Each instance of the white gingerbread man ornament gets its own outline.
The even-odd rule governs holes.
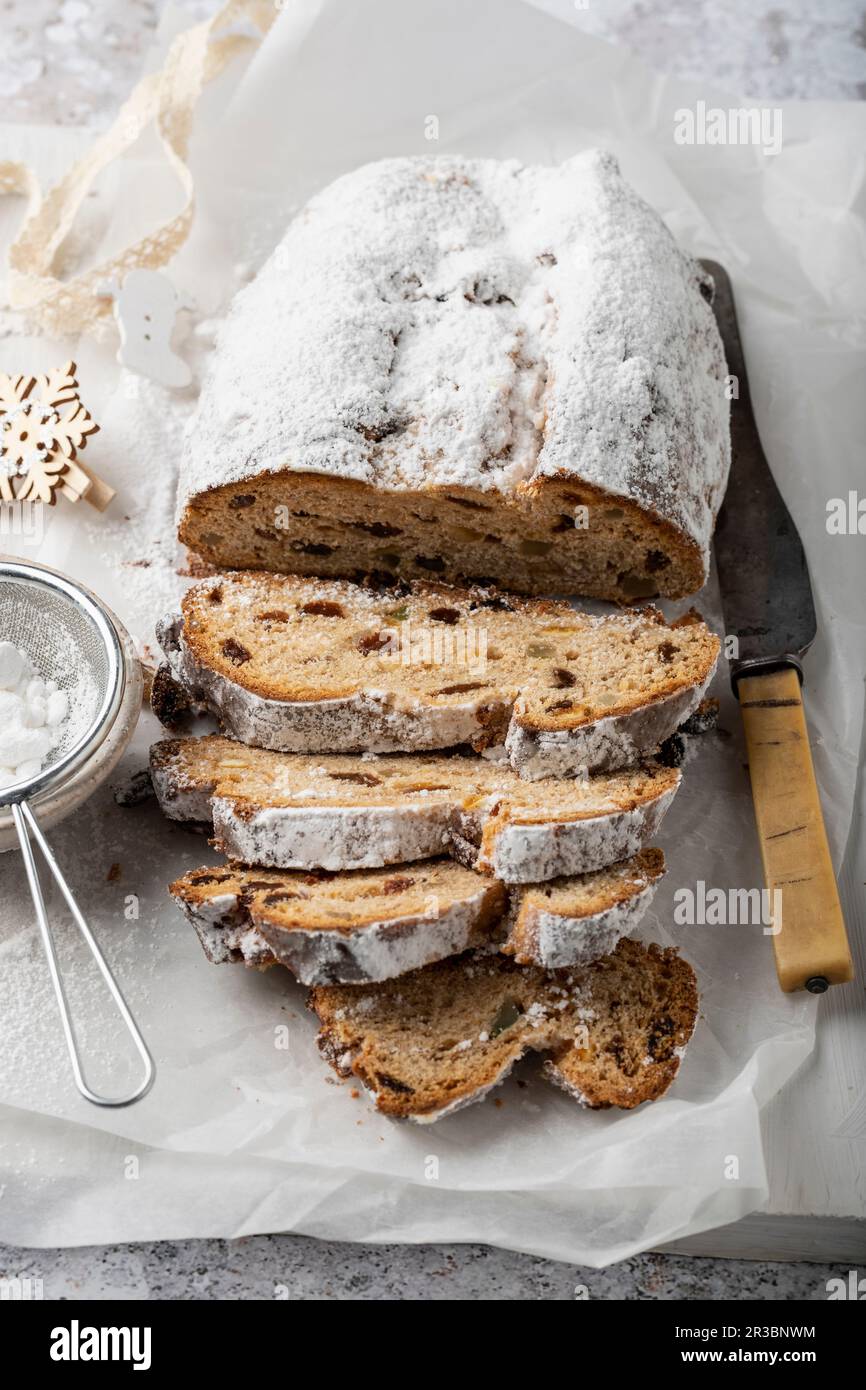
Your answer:
[[[117,358],[120,363],[132,371],[150,378],[168,387],[180,388],[188,385],[193,377],[189,366],[170,346],[177,309],[188,306],[180,299],[170,281],[159,272],[145,269],[133,269],[126,276],[121,287],[112,282],[103,292],[114,299],[114,311],[119,330],[121,343]]]

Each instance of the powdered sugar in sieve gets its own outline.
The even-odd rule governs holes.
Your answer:
[[[96,699],[96,686],[85,670],[65,688],[60,688],[58,682],[39,673],[25,651],[10,641],[0,641],[0,788],[5,788],[36,775],[56,749],[61,750],[76,743],[92,721]]]
[[[18,713],[39,721],[51,697],[63,695],[67,710],[57,719],[49,740],[30,745],[36,756],[12,764],[12,784],[0,786],[0,807],[10,806],[58,1005],[76,1087],[93,1104],[115,1107],[130,1104],[148,1093],[155,1074],[152,1059],[130,1010],[42,832],[29,801],[48,789],[59,787],[100,749],[114,724],[123,699],[126,677],[120,634],[106,609],[90,594],[70,580],[43,567],[15,561],[0,561],[0,652],[5,660],[7,680],[15,686],[14,699],[23,683],[25,701]],[[100,1096],[87,1084],[52,936],[33,846],[37,845],[97,966],[144,1065],[143,1079],[133,1092],[119,1097]],[[23,717],[12,729],[6,756],[17,758],[28,751]],[[29,680],[53,683],[30,691]],[[54,714],[61,715],[59,698],[54,700]]]
[[[0,640],[14,669],[14,657],[7,654],[10,646],[25,658],[36,678],[66,695],[66,714],[50,728],[50,739],[15,739],[22,693],[26,706],[26,670],[14,689],[0,690],[0,715],[6,715],[4,722],[8,747],[4,752],[4,734],[0,733],[0,782],[4,792],[21,787],[23,794],[34,795],[52,771],[66,765],[69,758],[99,740],[101,723],[115,704],[120,662],[95,615],[76,601],[72,593],[48,584],[6,574],[0,569]],[[15,771],[24,772],[24,777],[12,778]]]

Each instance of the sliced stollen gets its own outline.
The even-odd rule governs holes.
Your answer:
[[[233,861],[275,868],[339,871],[370,868],[446,855],[508,883],[532,883],[595,870],[633,855],[653,837],[680,784],[679,771],[655,764],[585,779],[524,781],[506,764],[446,754],[365,756],[288,754],[251,748],[217,735],[162,740],[150,749],[151,778],[163,812],[174,820],[214,823],[216,847]]]
[[[348,173],[317,195],[293,222],[273,256],[237,297],[218,339],[183,455],[178,499],[181,540],[214,565],[348,577],[377,570],[412,578],[431,572],[465,582],[480,576],[521,593],[578,593],[628,602],[657,593],[678,597],[698,590],[707,576],[710,538],[728,474],[730,445],[723,348],[712,311],[713,281],[676,243],[661,218],[623,179],[612,154],[590,150],[553,168],[449,156],[388,159]]]
[[[382,870],[335,875],[313,875],[224,867],[195,870],[171,885],[169,891],[195,929],[209,959],[214,963],[241,962],[260,968],[276,964],[287,966],[303,984],[381,981],[486,942],[506,911],[505,888],[449,860],[426,862],[398,872]]]
[[[588,1108],[632,1108],[663,1095],[673,1081],[695,1024],[699,1002],[694,971],[674,950],[623,939],[612,953],[578,970],[549,973],[516,965],[506,957],[485,952],[431,965],[404,978],[370,986],[315,988],[308,1001],[320,1020],[319,1049],[341,1077],[356,1076],[372,1094],[377,1109],[385,1115],[428,1123],[482,1099],[505,1079],[516,1062],[528,1051],[547,1053],[543,1074]]]
[[[513,955],[518,964],[532,964],[552,970],[586,964],[610,952],[623,937],[631,934],[640,922],[666,869],[662,850],[651,846],[629,859],[596,872],[554,879],[550,882],[510,889],[504,953]]]
[[[552,968],[583,963],[609,951],[624,934],[636,928],[664,871],[663,852],[653,847],[625,862],[593,874],[556,880],[540,887],[506,887],[448,860],[419,862],[394,869],[311,875],[227,866],[197,869],[172,884],[169,891],[198,934],[208,959],[215,963],[236,962],[262,968],[278,963],[286,966],[305,984],[382,981],[482,944],[498,947],[521,962]]]
[[[252,573],[230,573],[195,584],[184,597],[180,614],[161,623],[158,633],[172,678],[187,699],[201,702],[218,717],[224,732],[249,745],[290,752],[414,752],[466,744],[478,751],[503,747],[511,766],[526,777],[579,775],[631,765],[667,738],[698,704],[715,669],[720,643],[694,612],[669,625],[653,607],[596,618],[553,600],[523,600],[481,589],[463,590],[428,583],[383,590],[342,582]],[[153,708],[171,723],[178,699],[166,697],[163,680]]]

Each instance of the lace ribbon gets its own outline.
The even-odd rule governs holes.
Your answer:
[[[120,111],[113,125],[42,199],[36,175],[24,163],[0,162],[0,194],[23,194],[29,198],[28,215],[9,252],[9,296],[11,307],[24,312],[38,329],[52,336],[93,332],[112,310],[112,301],[99,293],[104,284],[137,267],[156,268],[165,265],[187,240],[194,212],[194,182],[186,161],[194,111],[203,89],[235,56],[261,41],[275,20],[280,0],[229,0],[215,16],[184,31],[172,43],[161,69],[142,78]],[[53,274],[55,258],[71,228],[80,205],[100,172],[134,144],[153,119],[167,158],[181,186],[185,200],[180,212],[100,265],[64,282]],[[257,33],[237,32],[252,25]]]

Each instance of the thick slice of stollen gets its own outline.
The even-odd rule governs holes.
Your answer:
[[[371,1093],[381,1114],[428,1123],[484,1098],[528,1051],[546,1053],[545,1075],[588,1108],[632,1108],[663,1095],[673,1081],[697,1017],[698,995],[694,971],[674,950],[623,939],[613,952],[583,968],[552,973],[517,965],[507,957],[484,952],[431,965],[407,977],[373,986],[315,988],[308,1001],[320,1020],[319,1048],[340,1076],[356,1076]]]
[[[653,607],[593,618],[560,601],[519,599],[484,589],[464,590],[422,583],[383,590],[346,582],[246,572],[221,575],[193,586],[184,597],[181,613],[162,622],[158,632],[171,678],[189,699],[202,702],[218,717],[224,732],[249,745],[290,752],[413,752],[468,744],[477,751],[504,746],[510,764],[526,777],[578,775],[628,766],[654,750],[696,708],[715,669],[720,643],[695,613],[669,626]],[[177,699],[166,700],[166,676],[155,685],[162,695],[155,712],[168,720]]]
[[[426,861],[392,869],[311,875],[230,866],[195,870],[171,885],[169,890],[195,929],[209,959],[215,963],[242,962],[259,968],[280,962],[305,983],[351,983],[389,979],[484,943],[514,955],[518,961],[550,968],[584,963],[606,953],[639,922],[665,869],[662,851],[652,848],[619,865],[595,873],[556,880],[542,889],[518,886],[508,889],[496,880],[483,879],[450,860]]]
[[[381,981],[487,942],[505,914],[505,888],[447,859],[408,866],[404,869],[317,875],[224,867],[196,869],[171,885],[170,892],[196,931],[209,959],[215,963],[242,961],[257,968],[279,963],[287,967],[305,984]]]
[[[164,813],[175,820],[214,821],[217,848],[236,862],[278,868],[338,871],[378,867],[446,854],[508,883],[529,883],[596,870],[635,854],[654,835],[680,784],[679,771],[655,764],[585,779],[522,780],[506,763],[445,754],[368,756],[287,754],[251,748],[216,734],[200,738],[167,739],[151,747],[152,782]]]

